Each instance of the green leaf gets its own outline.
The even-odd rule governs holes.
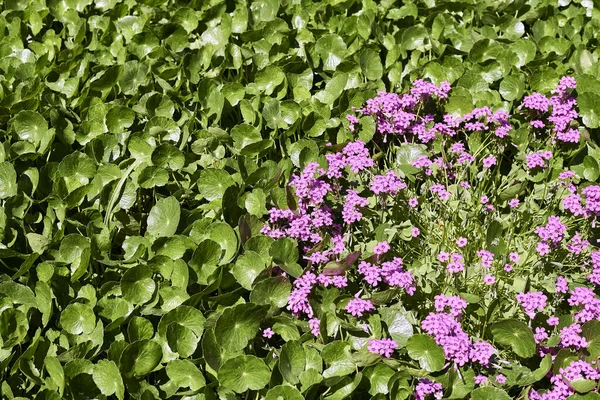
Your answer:
[[[125,132],[127,128],[131,127],[135,119],[135,115],[134,111],[127,107],[121,106],[115,106],[109,110],[106,116],[106,123],[108,128],[111,133],[118,133]]]
[[[340,36],[335,34],[327,34],[318,39],[315,45],[315,50],[323,62],[323,69],[327,71],[335,71],[337,66],[342,62],[346,54],[347,48],[346,44]]]
[[[228,187],[234,185],[234,181],[226,171],[218,169],[206,169],[201,172],[198,182],[198,191],[206,200],[211,201],[221,198]]]
[[[403,50],[407,51],[412,50],[419,49],[423,49],[426,41],[428,37],[428,32],[424,27],[420,26],[412,26],[405,30],[402,36],[401,42]]]
[[[356,370],[356,366],[350,355],[350,344],[347,342],[338,340],[328,344],[324,347],[321,355],[324,362],[329,366],[323,373],[323,378],[339,377],[348,375]]]
[[[306,361],[302,345],[297,341],[290,341],[283,345],[280,356],[279,365],[280,372],[286,381],[293,385],[299,384],[299,377],[306,367]]]
[[[238,258],[231,272],[241,286],[250,291],[253,283],[256,278],[266,267],[265,263],[260,255],[251,251],[247,251]]]
[[[369,394],[374,396],[380,393],[386,395],[389,393],[388,384],[390,380],[394,374],[394,371],[388,366],[384,364],[378,364],[365,370],[364,374],[369,379],[370,385]]]
[[[138,183],[142,188],[149,189],[155,187],[161,187],[166,185],[169,181],[169,176],[168,172],[164,169],[159,167],[154,166],[150,166],[144,168],[138,177]]]
[[[392,308],[379,308],[382,321],[387,325],[387,329],[391,338],[397,342],[399,347],[401,348],[405,346],[407,341],[413,334],[413,327],[407,317],[399,311]]]
[[[262,136],[257,128],[251,125],[245,124],[241,124],[235,126],[231,131],[231,137],[233,138],[236,149],[241,150],[254,143],[260,142],[262,140]]]
[[[533,334],[528,326],[523,322],[509,319],[507,320],[499,321],[491,326],[491,330],[495,341],[503,345],[510,346],[515,353],[520,357],[527,358],[531,357],[535,354],[536,346]]]
[[[585,322],[582,326],[582,335],[588,343],[586,359],[589,362],[595,361],[600,355],[600,321],[592,320]]]
[[[185,158],[183,153],[178,148],[173,145],[169,143],[164,143],[157,147],[153,152],[151,158],[153,164],[160,167],[169,169],[175,171],[179,170],[183,168],[185,163]]]
[[[115,394],[118,399],[122,400],[124,397],[124,386],[121,374],[117,366],[113,361],[107,360],[101,360],[93,367],[93,379],[95,384],[99,388],[103,395],[108,396]]]
[[[48,124],[42,115],[34,111],[20,111],[13,121],[13,128],[20,140],[24,140],[37,145],[41,142],[44,136],[48,131]]]
[[[271,376],[271,372],[265,363],[260,359],[254,356],[248,355],[243,355],[231,359],[225,362],[219,370],[218,377],[220,384],[238,393],[243,393],[249,390],[259,390],[265,387],[269,381]]]
[[[221,260],[220,264],[225,264],[231,262],[238,250],[239,242],[237,234],[227,223],[221,222],[217,223],[213,223],[210,227],[209,232],[209,238],[219,244],[224,252],[223,257]]]
[[[512,398],[503,390],[498,388],[492,387],[482,387],[474,389],[471,395],[471,400],[509,400]]]
[[[406,346],[409,356],[413,359],[419,361],[421,368],[431,372],[439,371],[444,367],[445,361],[445,357],[443,349],[429,336],[421,334],[410,336],[406,342]]]
[[[265,396],[265,400],[305,400],[299,390],[292,386],[283,385],[279,385],[270,389]]]
[[[285,307],[288,301],[292,286],[287,278],[280,276],[275,276],[259,281],[254,287],[250,295],[250,302],[260,305],[273,305],[274,307],[281,308]]]
[[[140,265],[139,266],[133,267],[126,271],[121,279],[121,289],[123,293],[123,297],[128,301],[134,304],[143,304],[148,302],[152,297],[156,289],[156,284],[152,277],[152,272],[148,266]]]
[[[286,238],[281,238],[272,243],[270,250],[270,254],[276,264],[280,265],[290,274],[295,277],[299,277],[302,272],[301,267],[296,264],[299,255],[297,245],[293,240]]]
[[[96,326],[96,317],[92,309],[89,305],[80,303],[72,303],[63,310],[60,315],[60,323],[63,329],[64,329],[69,333],[74,335],[89,334],[93,331]]]
[[[383,72],[383,65],[382,65],[379,53],[371,49],[366,49],[361,52],[360,57],[360,64],[361,70],[363,74],[367,79],[372,80],[377,80],[382,78]]]
[[[181,212],[179,203],[175,197],[171,196],[169,197],[158,200],[151,210],[148,216],[148,223],[147,232],[154,237],[161,237],[174,235],[178,228]]]
[[[266,22],[271,21],[276,18],[280,5],[280,0],[255,0],[251,3],[250,8],[254,20],[258,22]]]
[[[255,337],[259,329],[262,318],[263,308],[252,304],[240,304],[234,307],[227,308],[217,320],[215,328],[215,335],[220,345],[227,350],[232,351],[238,351],[244,349],[250,340]]]
[[[597,180],[600,175],[600,168],[598,164],[597,160],[590,156],[585,156],[583,162],[584,170],[583,174],[585,179],[593,182]]]
[[[162,358],[162,349],[160,345],[154,341],[142,340],[128,345],[123,352],[120,361],[121,370],[126,377],[142,377],[149,374],[151,372],[158,366]]]
[[[523,81],[517,77],[511,75],[507,77],[500,83],[500,87],[499,91],[503,98],[508,101],[511,101],[522,98],[525,88],[525,85]]]
[[[12,164],[7,161],[0,163],[0,199],[4,199],[12,197],[17,195],[17,177],[16,172]]]
[[[65,385],[65,375],[64,370],[59,360],[55,357],[47,356],[44,361],[44,366],[48,372],[54,383],[58,386],[59,392],[61,396],[64,391]]]
[[[200,370],[189,360],[173,360],[167,364],[166,369],[167,375],[172,382],[180,388],[188,388],[195,391],[200,389],[206,385],[205,379]]]
[[[14,346],[20,344],[27,335],[28,325],[27,318],[23,312],[14,308],[5,308],[0,314],[0,337],[2,340],[1,349],[10,349]],[[95,318],[94,323],[95,325]]]
[[[588,379],[575,379],[568,384],[579,393],[586,393],[590,391],[596,387],[597,383],[596,381]]]
[[[149,68],[145,63],[133,60],[125,63],[123,67],[123,72],[119,79],[119,85],[124,95],[133,95],[137,93],[141,86],[148,84],[148,78]]]

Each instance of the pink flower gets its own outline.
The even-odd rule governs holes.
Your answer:
[[[315,337],[319,336],[320,330],[320,320],[317,318],[313,318],[308,321],[311,332]]]
[[[474,377],[475,381],[475,384],[480,385],[481,385],[488,381],[488,377],[482,375],[478,375]]]
[[[420,235],[420,231],[417,227],[413,227],[411,231],[411,235],[414,237],[418,237]]]
[[[493,285],[496,281],[496,280],[495,276],[490,274],[486,274],[484,278],[484,283],[487,285]]]
[[[509,201],[509,203],[508,203],[511,208],[515,208],[519,206],[519,199],[515,198]]]
[[[439,253],[437,257],[440,262],[447,262],[450,258],[450,254],[442,251],[442,252]]]
[[[496,382],[502,385],[507,382],[505,381],[507,380],[505,376],[501,374],[498,374],[495,378]]]
[[[536,250],[539,255],[542,256],[546,255],[550,253],[550,248],[548,244],[544,242],[538,242],[537,247],[536,245]]]
[[[568,281],[563,277],[562,276],[558,276],[556,282],[556,292],[559,293],[567,293],[568,291]]]
[[[509,258],[511,262],[516,263],[519,261],[519,256],[518,252],[512,252],[509,254]]]
[[[379,242],[374,248],[374,253],[378,255],[382,255],[386,253],[390,250],[390,246],[389,246],[388,242],[384,241],[383,242]]]
[[[559,323],[559,319],[560,318],[552,316],[554,317],[549,317],[547,320],[548,325],[551,326],[557,326]]]
[[[492,156],[488,156],[482,160],[483,166],[484,168],[488,169],[492,167],[494,165],[496,165],[496,157]]]
[[[418,205],[419,204],[417,198],[413,198],[415,197],[408,199],[408,205],[412,208],[416,208]]]
[[[271,338],[275,333],[274,332],[271,328],[267,328],[263,330],[263,337],[267,338]]]
[[[485,195],[480,198],[480,203],[483,204],[487,204],[489,200],[488,196],[485,196]]]
[[[505,264],[503,268],[506,272],[511,272],[513,269],[512,265],[508,264]]]
[[[463,237],[459,237],[456,241],[456,245],[460,248],[461,248],[467,245],[467,239]]]

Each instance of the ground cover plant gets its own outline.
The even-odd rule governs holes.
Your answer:
[[[597,249],[600,75],[597,50],[600,13],[589,1],[414,1],[224,1],[11,0],[0,3],[0,386],[1,398],[113,398],[252,399],[352,398],[595,399],[597,395],[599,323],[597,289],[600,261]]]

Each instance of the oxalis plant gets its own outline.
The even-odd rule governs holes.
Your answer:
[[[530,93],[512,113],[481,106],[462,116],[442,112],[452,89],[446,81],[439,86],[417,79],[407,94],[380,93],[347,117],[350,131],[360,138],[345,144],[326,146],[316,160],[300,156],[303,167],[290,178],[286,207],[273,207],[260,233],[274,239],[269,252],[277,265],[272,272],[293,283],[285,309],[303,324],[306,334],[298,341],[289,341],[280,348],[287,335],[281,323],[263,327],[264,346],[280,357],[279,368],[285,381],[330,392],[345,386],[350,393],[370,381],[369,394],[419,400],[448,398],[499,399],[593,399],[598,397],[600,342],[600,301],[595,290],[600,281],[600,252],[595,249],[596,220],[600,212],[600,187],[591,183],[598,178],[600,150],[586,139],[588,134],[579,124],[573,77],[563,77],[551,94]],[[374,119],[376,132],[364,133]]]

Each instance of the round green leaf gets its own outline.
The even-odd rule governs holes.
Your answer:
[[[287,304],[289,295],[290,295],[292,286],[287,278],[280,276],[275,276],[259,281],[254,287],[250,295],[250,302],[261,305],[272,305],[278,308],[283,308]]]
[[[530,328],[523,321],[511,320],[510,319],[498,322],[492,325],[491,330],[495,341],[504,345],[510,346],[512,349],[519,357],[528,358],[535,354],[536,344]]]
[[[362,73],[367,79],[372,80],[377,80],[382,78],[383,72],[383,65],[382,65],[379,53],[371,49],[366,49],[361,52],[359,61]]]
[[[270,389],[265,396],[265,400],[305,400],[299,390],[292,386],[283,385],[279,385]]]
[[[174,170],[179,170],[184,167],[185,162],[185,158],[183,153],[178,148],[173,145],[169,143],[163,143],[154,150],[151,157],[153,164],[160,167],[169,169]]]
[[[89,305],[80,303],[72,303],[63,310],[60,316],[60,324],[68,333],[76,335],[84,334],[88,334],[92,332],[96,326],[96,317],[93,310]]]
[[[217,321],[215,328],[215,336],[220,345],[227,350],[232,351],[238,351],[244,349],[249,341],[255,337],[263,317],[263,308],[252,304],[241,304],[234,307],[225,309]]]
[[[142,171],[138,177],[138,183],[141,187],[145,189],[149,189],[155,187],[161,187],[165,185],[169,182],[169,175],[167,171],[163,168],[155,166],[146,166]]]
[[[0,163],[0,199],[5,199],[17,195],[17,178],[15,169],[11,163],[5,161],[5,162]]]
[[[246,124],[242,124],[234,127],[231,131],[231,137],[233,138],[235,147],[239,150],[243,149],[249,145],[256,143],[262,140],[262,136],[256,127]]]
[[[28,326],[27,318],[23,312],[14,308],[6,308],[0,314],[0,336],[2,340],[2,349],[10,349],[23,341],[27,334]]]
[[[139,316],[135,316],[130,320],[127,331],[129,340],[129,342],[134,342],[139,340],[150,339],[154,336],[154,328],[152,324],[149,320]]]
[[[445,361],[445,357],[443,349],[436,343],[433,338],[423,334],[416,334],[407,339],[406,345],[409,355],[412,359],[419,361],[421,368],[431,372],[439,371],[444,367]]]
[[[41,141],[43,136],[48,132],[48,124],[44,117],[35,111],[20,111],[13,121],[13,127],[20,140],[24,140],[32,143],[37,144]]]
[[[147,223],[148,223],[147,232],[151,235],[155,237],[171,236],[174,235],[179,224],[180,216],[180,207],[179,203],[175,197],[171,196],[166,198],[158,200],[149,212]]]
[[[569,383],[572,388],[574,389],[579,393],[586,393],[590,391],[596,387],[597,383],[596,381],[588,379],[575,379]]]
[[[235,256],[237,252],[239,243],[238,238],[234,230],[226,223],[220,222],[218,223],[213,223],[209,229],[209,238],[220,245],[224,252],[223,257],[220,262],[220,264],[225,264],[230,262]]]
[[[524,82],[520,79],[514,76],[507,76],[500,84],[499,91],[503,98],[508,101],[512,101],[521,98],[524,92],[525,88]]]
[[[323,62],[323,69],[327,71],[335,71],[336,67],[342,62],[346,54],[347,48],[346,44],[342,38],[335,34],[327,34],[318,39],[315,45],[315,50]]]
[[[206,319],[199,310],[193,307],[185,305],[182,305],[166,313],[161,319],[158,326],[158,335],[166,339],[168,327],[174,322],[191,330],[198,338],[201,337]]]
[[[147,375],[158,366],[162,358],[162,349],[160,345],[154,341],[142,340],[133,343],[127,346],[123,352],[120,360],[121,370],[127,377],[141,377]]]
[[[200,339],[196,336],[192,330],[174,321],[173,323],[169,324],[167,330],[167,340],[170,348],[184,358],[190,357],[194,352]]]
[[[297,341],[290,341],[283,345],[281,352],[279,363],[279,370],[286,381],[293,385],[299,384],[299,375],[305,370],[306,363],[305,355],[301,344]]]
[[[106,116],[106,123],[108,128],[111,133],[119,133],[123,132],[132,125],[135,119],[135,115],[134,111],[127,107],[121,106],[115,106],[109,110]]]
[[[186,387],[192,390],[198,390],[205,386],[205,379],[200,370],[189,360],[173,360],[167,364],[166,369],[167,375],[171,381],[179,387]]]
[[[253,283],[256,278],[266,267],[265,263],[260,255],[251,251],[247,251],[237,259],[235,264],[231,271],[231,272],[241,286],[250,291]]]
[[[126,271],[121,279],[121,289],[123,294],[123,298],[134,304],[143,304],[149,301],[152,297],[156,288],[156,284],[152,278],[152,272],[148,266],[140,265],[139,266],[133,267]]]
[[[231,177],[226,171],[219,169],[205,169],[200,173],[200,177],[198,181],[198,191],[206,200],[211,201],[221,198],[228,187],[234,185],[235,183]]]
[[[249,390],[259,390],[265,387],[269,381],[271,376],[271,372],[265,363],[260,359],[254,356],[244,355],[229,360],[224,363],[219,370],[218,375],[219,384],[238,393],[243,393]]]
[[[93,367],[93,380],[96,385],[105,396],[110,396],[114,394],[121,400],[124,398],[124,386],[121,374],[117,366],[113,361],[107,360],[101,360]]]
[[[512,398],[503,390],[498,388],[492,387],[481,387],[474,390],[471,394],[471,400],[509,400]]]

